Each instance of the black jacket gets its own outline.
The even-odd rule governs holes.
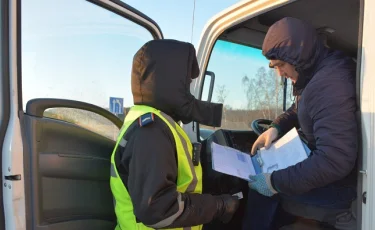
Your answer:
[[[115,156],[116,165],[118,172],[128,191],[133,203],[135,215],[139,221],[147,225],[153,225],[175,214],[179,209],[177,198],[178,195],[176,186],[178,170],[177,165],[177,153],[174,138],[169,128],[159,117],[155,116],[155,121],[143,127],[139,127],[137,121],[130,127],[126,133],[125,137],[128,141],[125,148],[119,146],[119,150]],[[206,194],[182,194],[183,201],[185,201],[185,207],[183,212],[169,227],[191,226],[194,224],[208,223],[214,218],[216,207],[216,202],[213,196]]]
[[[341,52],[327,49],[318,38],[313,27],[297,19],[291,18],[284,18],[271,27],[263,44],[263,54],[270,59],[279,59],[294,65],[300,76],[294,86],[294,93],[297,98],[296,102],[288,111],[277,118],[274,123],[279,125],[283,133],[294,127],[300,127],[310,146],[314,150],[308,159],[294,166],[274,172],[272,176],[274,185],[282,192],[288,194],[299,194],[334,183],[347,186],[354,186],[355,174],[354,169],[356,162],[358,150],[358,136],[357,123],[355,115],[357,109],[355,87],[356,66],[352,59]]]

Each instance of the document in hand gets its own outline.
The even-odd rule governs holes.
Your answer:
[[[307,146],[303,143],[298,135],[297,130],[294,128],[278,140],[271,145],[269,149],[262,148],[258,150],[256,155],[252,157],[248,154],[226,146],[222,146],[215,143],[211,144],[213,168],[216,171],[241,178],[249,181],[249,175],[253,175],[265,172],[271,173],[272,171],[283,169],[296,164],[307,158],[310,152]]]

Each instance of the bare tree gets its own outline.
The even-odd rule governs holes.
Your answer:
[[[231,108],[230,107],[226,107],[225,105],[225,101],[228,95],[228,93],[226,89],[226,86],[224,85],[218,85],[217,92],[216,91],[217,95],[217,100],[218,102],[223,104],[223,111],[224,125],[226,122],[226,112],[227,108]]]
[[[217,92],[217,98],[218,102],[224,104],[225,100],[227,97],[228,93],[226,89],[226,86],[224,85],[218,85]]]
[[[272,70],[266,71],[265,67],[260,67],[254,77],[249,78],[247,75],[242,78],[242,83],[246,97],[247,101],[247,107],[250,113],[254,114],[255,111],[259,111],[262,117],[268,119],[274,119],[279,113],[281,105],[282,99],[282,90],[281,79],[274,74],[276,73]]]
[[[270,99],[269,104],[270,108],[273,110],[273,114],[270,114],[270,117],[273,118],[277,117],[281,112],[282,105],[283,101],[283,83],[282,78],[276,75],[274,70],[270,69],[267,73],[267,77],[268,91]]]

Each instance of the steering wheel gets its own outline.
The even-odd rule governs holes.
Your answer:
[[[254,132],[259,136],[260,135],[268,129],[272,122],[272,120],[264,119],[257,119],[251,122],[251,127]],[[306,138],[303,134],[302,131],[298,130],[297,129],[298,134],[303,142],[304,142],[307,146],[308,142]],[[267,127],[264,127],[265,126]]]
[[[260,135],[268,129],[272,122],[272,120],[264,119],[257,119],[251,122],[251,127],[254,132],[259,136]]]

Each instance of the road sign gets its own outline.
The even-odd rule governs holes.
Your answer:
[[[123,98],[110,97],[110,102],[109,100],[110,108],[110,112],[114,113],[115,114],[123,114]]]

